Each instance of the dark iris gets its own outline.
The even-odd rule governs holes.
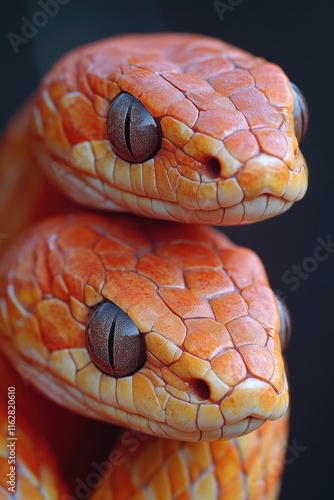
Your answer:
[[[86,340],[87,348],[92,360],[103,372],[116,377],[121,377],[133,374],[143,366],[146,360],[146,347],[144,338],[128,315],[112,302],[106,301],[99,304],[94,310],[89,320],[86,330]]]
[[[294,107],[293,112],[295,132],[297,139],[299,143],[303,140],[306,134],[308,125],[309,116],[307,103],[305,98],[298,87],[295,84],[291,83],[292,88],[294,93]]]
[[[129,93],[123,92],[112,101],[107,119],[107,136],[112,146],[118,155],[127,161],[135,163],[141,163],[151,158],[156,154],[160,147],[161,140],[160,133],[160,129],[153,117],[144,105],[137,99]]]

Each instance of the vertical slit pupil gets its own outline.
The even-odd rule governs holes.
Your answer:
[[[127,111],[125,122],[125,138],[128,149],[131,155],[133,156],[133,153],[131,145],[130,129],[131,123],[130,125],[131,119],[131,117],[133,102],[129,102],[129,107]]]
[[[115,369],[114,364],[114,343],[115,331],[117,316],[118,314],[116,313],[115,317],[114,317],[111,325],[109,337],[108,342],[108,349],[110,364],[113,369]]]

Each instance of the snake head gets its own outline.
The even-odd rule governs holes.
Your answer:
[[[220,233],[205,226],[155,222],[119,215],[112,218],[89,214],[55,217],[33,228],[11,247],[2,261],[0,271],[0,336],[5,352],[27,381],[61,404],[85,415],[159,436],[187,441],[227,439],[250,432],[267,420],[279,418],[288,408],[288,392],[280,339],[280,316],[278,303],[268,284],[266,274],[260,260],[253,252],[235,245]]]
[[[61,189],[76,202],[105,210],[128,212],[150,217],[182,222],[222,225],[246,224],[271,217],[283,212],[304,195],[307,184],[307,168],[298,144],[306,128],[306,105],[300,93],[279,67],[219,40],[198,35],[178,34],[152,34],[116,37],[78,49],[61,59],[44,79],[35,99],[31,116],[31,143],[36,159]]]

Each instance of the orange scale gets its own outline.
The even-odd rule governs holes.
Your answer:
[[[180,498],[180,495],[190,489],[190,481],[188,476],[187,469],[183,456],[175,450],[175,455],[167,462],[166,469],[166,473],[168,474],[172,496],[174,498]],[[166,440],[167,442],[171,441],[177,444],[177,441]],[[189,497],[190,499],[190,492]]]
[[[177,160],[176,162],[175,152],[177,149],[175,145],[166,139],[162,139],[162,148],[160,151],[159,157],[162,161],[164,164],[167,170],[170,166],[173,167],[177,166]]]
[[[238,348],[238,350],[242,357],[246,365],[248,370],[252,375],[256,377],[264,380],[269,381],[273,375],[275,369],[275,365],[273,357],[267,347],[252,345],[245,345]]]
[[[73,144],[77,144],[81,142],[93,140],[97,138],[102,139],[106,139],[106,133],[105,120],[98,116],[94,109],[93,104],[84,95],[76,95],[73,97],[66,96],[66,101],[62,107],[61,111],[64,130],[69,141]]]
[[[218,73],[226,72],[230,70],[234,67],[232,62],[222,57],[214,57],[210,59],[189,65],[186,69],[186,74],[194,74],[199,77],[203,79],[207,79]]]
[[[33,241],[29,241],[25,248],[24,254],[24,258],[20,257],[16,258],[14,262],[15,268],[15,276],[19,276],[21,282],[26,279],[30,279],[32,274],[34,274],[35,269],[34,252],[35,246],[38,241],[35,237],[31,240]]]
[[[161,73],[164,71],[177,71],[178,69],[176,65],[171,62],[156,55],[151,54],[148,60],[147,55],[138,55],[130,57],[127,62],[130,65],[149,70],[155,73]]]
[[[170,342],[176,346],[181,346],[186,336],[186,328],[184,323],[179,317],[171,313],[167,308],[167,313],[165,313],[158,318],[155,322],[153,327],[154,331],[162,336]],[[159,358],[163,356],[159,356]],[[158,356],[158,354],[155,355]]]
[[[48,88],[49,95],[51,99],[54,103],[56,105],[62,96],[68,92],[68,90],[66,86],[60,79],[56,80],[51,83],[50,84]]]
[[[284,157],[287,151],[288,145],[287,141],[281,130],[278,130],[270,128],[266,128],[258,130],[254,130],[254,134],[257,139],[261,149],[263,152],[282,158]]]
[[[136,272],[130,271],[125,272],[119,271],[106,271],[106,282],[103,287],[101,293],[108,299],[114,302],[122,309],[126,312],[129,308],[138,304],[146,303],[148,305],[156,296],[156,285],[150,280],[140,275]]]
[[[218,475],[218,480],[221,490],[227,493],[226,499],[230,499],[244,498],[244,488],[243,479],[242,475],[240,471],[240,457],[238,453],[237,447],[229,446],[224,456],[215,463],[216,470],[223,470],[224,473]]]
[[[175,264],[175,265],[184,269],[189,269],[199,267],[208,267],[217,268],[221,267],[221,262],[215,253],[207,247],[203,245],[179,242],[175,242],[175,243],[163,245],[157,249],[156,253],[163,258]]]
[[[199,88],[201,90],[212,90],[211,86],[205,81],[201,78],[196,75],[192,75],[185,73],[177,73],[173,72],[167,73],[167,72],[162,74],[163,77],[174,86],[183,92],[189,91],[193,89]]]
[[[178,163],[178,168],[186,166],[194,170],[195,171],[199,171],[202,166],[200,162],[194,159],[194,158],[183,151],[177,148],[175,151],[175,156]]]
[[[107,87],[107,82],[106,78],[108,73],[107,74],[106,68],[103,72],[103,67],[101,64],[98,69],[95,65],[94,72],[95,73],[91,73],[86,69],[79,74],[87,74],[87,79],[91,88],[95,94],[101,96],[106,99],[108,98]]]
[[[115,224],[111,224],[111,229],[107,229],[106,237],[119,243],[126,246],[131,249],[133,253],[139,252],[149,251],[151,248],[151,244],[149,239],[143,233],[141,226],[141,219],[137,219],[133,216],[127,218],[123,216],[120,217],[121,223],[117,223],[117,216],[113,216],[115,219]]]
[[[181,121],[190,128],[192,128],[196,121],[198,117],[198,111],[196,107],[187,99],[182,99],[184,100],[179,100],[175,102],[170,105],[167,111],[168,115],[169,116]]]
[[[45,242],[39,242],[36,246],[34,252],[35,268],[34,273],[37,279],[39,286],[41,289],[42,293],[46,295],[51,293],[51,279],[50,272],[49,268],[47,264],[47,250]]]
[[[253,109],[257,110],[261,104],[267,104],[267,100],[264,94],[259,90],[253,86],[249,87],[250,88],[240,90],[232,95],[230,98],[238,110],[243,111],[243,112],[249,109]]]
[[[277,110],[273,108],[267,103],[262,103],[264,104],[260,104],[255,108],[246,109],[243,113],[251,129],[259,127],[265,127],[278,128],[282,125],[283,119],[281,114]]]
[[[209,304],[201,299],[199,295],[190,290],[184,289],[161,289],[159,294],[168,307],[176,314],[182,318],[202,317],[213,318],[213,313]]]
[[[86,284],[85,288],[84,297],[85,304],[90,307],[93,306],[102,300],[102,296],[90,285]]]
[[[121,76],[118,82],[123,91],[127,91],[140,100],[153,116],[157,117],[166,115],[170,105],[184,98],[182,92],[176,89],[161,76],[147,70],[139,68],[124,68],[124,75]]]
[[[59,155],[64,158],[68,155],[71,147],[71,143],[68,138],[64,130],[62,116],[58,113],[49,123],[44,124],[45,128],[45,132],[44,141],[46,149],[57,156]]]
[[[133,253],[133,249],[132,248],[121,243],[120,241],[114,240],[111,238],[101,238],[96,244],[94,248],[94,250],[97,254],[101,255],[111,253],[119,253],[123,252],[128,253]]]
[[[233,293],[217,298],[211,300],[210,304],[213,310],[216,320],[224,324],[229,322],[234,319],[248,315],[248,309],[247,305],[241,296],[237,293]]]
[[[218,139],[222,139],[227,136],[240,129],[248,129],[248,124],[243,115],[239,111],[228,109],[224,111],[220,109],[213,109],[215,110],[201,111],[199,117],[196,123],[195,130]]]
[[[261,153],[260,155],[248,161],[245,166],[237,175],[237,179],[246,196],[249,197],[254,197],[259,194],[264,193],[269,193],[278,196],[283,196],[287,186],[290,174],[288,167],[279,159],[275,157],[271,157]]]
[[[192,290],[197,292],[202,297],[207,299],[211,297],[220,293],[224,294],[234,292],[234,285],[227,275],[227,274],[222,271],[215,271],[208,269],[199,269],[201,270],[187,271],[185,273],[185,282],[188,288]]]
[[[108,254],[104,254],[101,258],[105,270],[120,270],[124,271],[129,270],[135,270],[137,263],[137,259],[134,255],[130,254],[122,253],[110,253]]]
[[[212,359],[218,352],[227,347],[233,347],[229,334],[226,328],[212,319],[207,318],[203,319],[186,320],[185,324],[187,328],[187,334],[184,343],[185,350],[203,359]]]
[[[172,186],[170,179],[168,175],[168,166],[167,169],[163,158],[156,157],[154,162],[155,174],[157,187],[162,199],[173,202],[177,201],[175,190]],[[166,161],[167,163],[167,158]]]
[[[236,350],[232,349],[228,349],[227,351],[221,354],[215,358],[212,362],[212,367],[214,371],[221,380],[229,386],[231,387],[235,386],[244,379],[246,378],[247,372],[244,361],[240,355]]]
[[[224,266],[225,271],[229,273],[230,278],[234,282],[236,287],[241,290],[255,282],[262,283],[266,283],[266,276],[264,268],[258,256],[253,252],[248,249],[240,247],[223,250],[219,253]],[[240,262],[242,262],[242,267],[240,266]]]
[[[79,247],[89,248],[93,248],[96,243],[100,238],[100,234],[93,230],[84,226],[71,226],[60,231],[59,235],[56,241],[57,246],[64,250],[70,249],[72,247],[78,248]]]
[[[183,278],[182,273],[176,266],[162,258],[153,254],[144,254],[139,260],[137,268],[138,272],[146,276],[154,281],[157,285],[161,286],[165,286],[184,287],[184,282]]]
[[[78,91],[89,99],[93,99],[94,93],[88,81],[87,75],[85,74],[83,74],[79,79],[77,85],[77,89]]]
[[[266,329],[272,329],[277,332],[279,325],[279,315],[277,307],[277,301],[272,291],[269,286],[265,286],[261,284],[252,284],[244,289],[242,292],[242,296],[248,305],[250,316],[256,320]]]
[[[276,106],[287,106],[291,111],[293,106],[293,94],[289,80],[282,70],[275,64],[266,62],[258,65],[250,70],[253,76],[257,87],[265,93],[270,103]]]
[[[56,249],[50,250],[49,248],[47,255],[47,266],[53,276],[57,276],[57,275],[61,274],[64,266],[64,256],[62,252],[58,249]]]
[[[85,334],[84,327],[76,321],[73,318],[68,305],[57,299],[48,299],[40,302],[36,307],[34,312],[40,326],[40,330],[46,347],[52,351],[76,347],[85,347]],[[56,323],[54,320],[55,316],[57,319]]]
[[[234,344],[238,347],[243,345],[250,344],[260,345],[264,346],[267,341],[267,334],[263,328],[258,322],[247,316],[233,320],[225,325],[231,336]]]
[[[54,103],[51,101],[50,103],[50,97],[48,91],[49,90],[44,90],[40,95],[38,100],[37,105],[39,109],[44,123],[46,123],[58,112],[55,108]]]
[[[31,310],[32,307],[40,301],[43,295],[42,291],[39,286],[36,280],[33,276],[29,279],[22,280],[22,279],[17,280],[17,274],[14,280],[15,293],[18,300],[23,307],[27,310]]]
[[[276,359],[275,358],[276,363],[273,374],[269,380],[271,384],[277,392],[279,394],[283,393],[285,383],[284,376],[285,367],[283,359],[280,352],[279,354],[278,352]]]
[[[235,132],[229,136],[223,141],[227,149],[235,158],[241,162],[245,162],[254,156],[259,153],[259,146],[254,136],[250,131],[246,130],[241,130]]]
[[[100,259],[95,252],[89,249],[79,248],[77,250],[73,249],[68,251],[64,268],[63,273],[64,280],[71,294],[75,296],[78,300],[83,300],[84,290],[85,283],[89,282],[92,277],[94,281],[98,281],[102,280],[104,273],[104,267]]]
[[[247,71],[240,69],[229,71],[216,75],[212,77],[208,80],[211,85],[215,88],[215,90],[225,96],[228,96],[240,89],[253,85],[254,81],[252,75]]]
[[[128,315],[132,318],[138,328],[142,332],[151,332],[153,329],[157,321],[160,318],[164,316],[169,313],[167,306],[159,296],[155,295],[151,295],[149,300],[145,299],[137,298],[137,303],[134,305],[129,307],[128,311]]]
[[[190,180],[200,182],[200,176],[198,172],[192,168],[188,167],[189,166],[178,165],[178,171],[181,175],[182,176]],[[182,179],[180,179],[177,184],[176,189],[177,189]]]
[[[212,87],[211,90],[206,92],[201,91],[191,90],[186,93],[186,97],[194,103],[196,107],[203,111],[212,109],[224,109],[235,110],[234,106],[228,98],[223,96],[219,93],[212,90]]]

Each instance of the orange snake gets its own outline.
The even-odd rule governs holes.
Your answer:
[[[279,67],[218,40],[196,35],[163,34],[120,36],[81,48],[64,57],[46,76],[36,94],[7,127],[0,159],[0,180],[5,194],[0,211],[7,216],[0,227],[12,237],[28,224],[48,215],[58,215],[32,228],[11,245],[0,264],[0,333],[3,350],[14,366],[25,373],[31,383],[55,401],[82,414],[151,435],[134,450],[121,440],[114,451],[121,459],[94,492],[92,498],[277,498],[283,464],[287,425],[288,389],[281,350],[284,343],[284,312],[270,288],[262,264],[253,252],[235,245],[205,224],[222,225],[251,223],[282,213],[305,194],[308,173],[298,143],[307,128],[304,99]],[[75,214],[75,205],[51,187],[35,163],[74,201],[99,210],[126,212],[136,215]],[[37,472],[31,475],[42,498],[61,498],[48,475],[53,495],[40,487]],[[5,448],[1,446],[0,467],[5,470]],[[17,459],[28,467],[28,454]],[[163,223],[150,218],[167,219]]]

